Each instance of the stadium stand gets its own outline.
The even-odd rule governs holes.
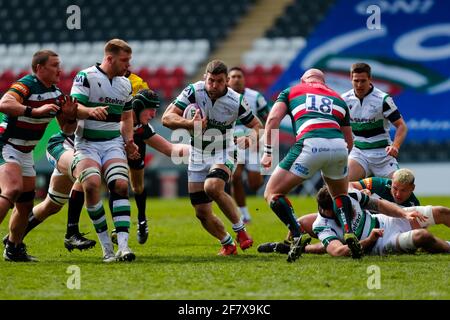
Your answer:
[[[303,1],[297,0],[286,6],[283,14],[277,18],[274,24],[265,33],[264,37],[254,40],[251,50],[243,54],[242,59],[242,66],[245,68],[249,82],[248,86],[264,92],[277,78],[282,72],[299,53],[306,44],[306,37],[313,31],[315,26],[321,21],[335,0]]]
[[[76,71],[100,60],[105,39],[116,37],[126,39],[130,42],[134,51],[132,63],[133,70],[154,86],[155,90],[160,91],[162,98],[168,100],[172,98],[175,91],[184,85],[186,78],[197,70],[199,64],[207,58],[210,52],[247,11],[255,0],[234,1],[226,0],[219,3],[211,0],[195,0],[187,2],[179,0],[170,1],[156,0],[150,2],[139,0],[110,0],[106,6],[103,1],[95,0],[91,1],[79,0],[74,2],[80,7],[82,25],[82,29],[70,31],[66,27],[66,21],[69,15],[65,12],[74,1],[64,0],[56,2],[47,0],[39,1],[31,0],[24,3],[17,0],[8,1],[0,0],[2,27],[0,35],[0,55],[3,57],[0,62],[0,93],[4,92],[12,81],[18,78],[18,74],[26,74],[30,69],[30,56],[40,48],[51,48],[60,54],[64,72],[60,85],[61,89],[67,92],[70,88],[70,83]],[[156,75],[158,79],[151,79]]]

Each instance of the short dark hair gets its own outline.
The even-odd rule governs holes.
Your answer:
[[[233,67],[228,70],[228,74],[229,73],[233,71],[238,71],[245,75],[245,74],[244,70],[240,67],[236,66]]]
[[[333,200],[326,185],[325,185],[317,192],[316,199],[319,207],[324,210],[333,210]]]
[[[205,72],[206,74],[208,73],[216,75],[224,73],[226,75],[228,75],[228,69],[224,62],[220,60],[212,60],[207,64]]]
[[[105,44],[104,51],[105,54],[111,54],[116,55],[123,51],[130,54],[132,53],[132,50],[128,43],[123,40],[119,39],[114,39],[110,40]]]
[[[48,60],[50,56],[58,56],[58,54],[51,50],[45,49],[41,50],[40,50],[34,53],[32,60],[32,64],[31,64],[33,73],[34,72],[37,72],[37,65],[44,65]]]
[[[351,75],[352,77],[353,73],[367,73],[370,79],[371,75],[371,68],[369,64],[361,62],[356,63],[352,64],[351,69]]]

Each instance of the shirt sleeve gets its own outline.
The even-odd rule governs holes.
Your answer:
[[[144,128],[143,139],[144,140],[146,140],[150,138],[156,134],[156,133],[153,127],[148,123],[148,125],[143,127]]]
[[[289,103],[289,96],[290,90],[289,88],[282,91],[281,91],[276,100],[276,102],[284,102],[287,106]]]
[[[31,94],[30,90],[31,82],[26,79],[23,78],[19,80],[12,84],[8,90],[17,94],[24,100],[26,100],[30,95]]]
[[[244,97],[245,96],[241,94],[240,96],[239,105],[238,118],[241,122],[241,123],[245,125],[249,123],[253,120],[254,116],[250,107]]]
[[[268,114],[270,110],[266,99],[265,98],[262,94],[258,93],[257,100],[256,98],[257,115],[261,120],[265,118]]]
[[[336,233],[331,227],[327,226],[317,226],[313,228],[313,232],[317,235],[319,239],[326,248],[330,242],[334,240],[339,240],[339,239]]]
[[[87,76],[88,75],[84,72],[80,71],[75,77],[72,86],[70,95],[75,98],[83,104],[85,104],[89,101],[90,85]]]
[[[391,122],[395,122],[397,120],[401,118],[401,115],[391,96],[387,95],[386,96],[383,101],[383,116]]]
[[[124,112],[132,110],[132,104],[131,102],[133,97],[132,92],[132,85],[128,78],[127,80],[126,87],[126,89],[125,89],[128,93],[125,104],[123,110]]]
[[[188,105],[196,102],[195,95],[195,89],[193,85],[189,84],[178,96],[173,103],[175,105],[179,108],[184,111],[184,110]]]

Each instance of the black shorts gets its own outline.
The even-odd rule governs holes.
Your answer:
[[[127,158],[128,164],[131,170],[132,169],[139,170],[144,168],[145,166],[144,161],[146,153],[146,145],[144,141],[140,140],[141,141],[135,141],[135,142],[139,149],[139,153],[140,155],[138,159],[134,159],[134,160]]]

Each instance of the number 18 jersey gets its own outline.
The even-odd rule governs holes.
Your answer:
[[[284,102],[288,108],[288,113],[295,125],[296,137],[296,141],[308,138],[324,138],[328,139],[343,138],[343,135],[340,129],[343,126],[350,126],[349,110],[345,102],[340,95],[322,83],[302,83],[286,89],[281,92],[277,98],[277,102]]]

